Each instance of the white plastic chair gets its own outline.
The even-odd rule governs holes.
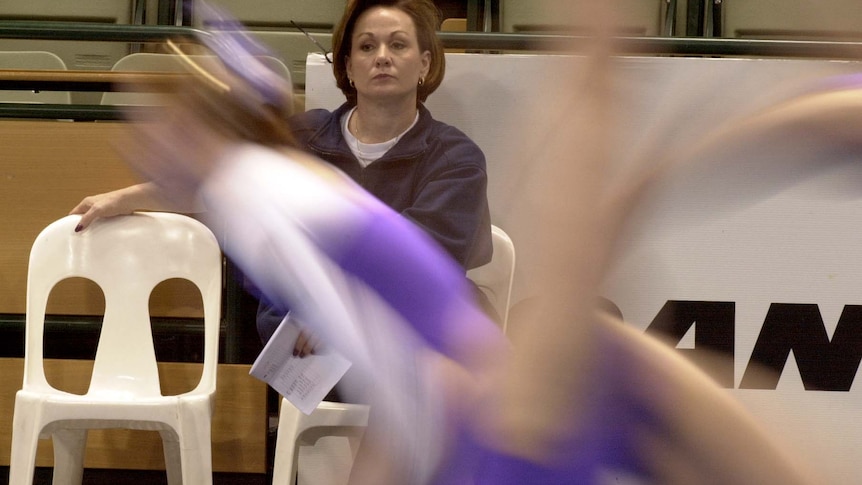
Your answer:
[[[122,72],[166,72],[171,73],[188,72],[188,68],[177,55],[171,54],[143,53],[134,53],[123,57],[112,67],[111,71]],[[156,106],[164,102],[157,94],[140,92],[107,92],[102,95],[101,104],[106,105],[127,106],[131,105]],[[256,57],[271,70],[282,77],[290,84],[291,80],[291,73],[285,64],[279,59],[269,56]],[[191,59],[201,62],[205,62],[207,67],[221,68],[220,63],[214,55],[190,55]]]
[[[280,406],[273,475],[273,485],[294,485],[297,475],[299,453],[297,444],[301,442],[303,433],[313,428],[327,427],[325,436],[343,436],[347,438],[350,447],[351,459],[355,457],[368,420],[369,406],[360,404],[339,403],[323,401],[309,416],[303,413],[287,400],[282,397]],[[505,333],[509,310],[515,263],[515,251],[513,242],[503,230],[496,226],[492,226],[493,257],[489,263],[469,271],[467,275],[489,298],[501,319],[501,324]]]
[[[309,416],[303,413],[287,400],[282,397],[280,408],[273,475],[273,485],[294,485],[297,476],[299,449],[303,433],[313,428],[326,427],[326,436],[343,436],[347,438],[350,447],[351,459],[355,457],[367,424],[370,408],[366,405],[324,401]]]
[[[31,70],[66,70],[67,66],[60,57],[53,53],[45,51],[0,51],[0,69]],[[71,104],[71,94],[67,91],[44,91],[22,90],[0,90],[0,102],[15,103],[54,104]]]
[[[501,320],[501,327],[506,333],[515,266],[515,250],[513,242],[505,231],[498,227],[492,225],[492,234],[493,254],[491,262],[480,267],[469,270],[467,275],[489,298]]]
[[[54,484],[80,484],[83,476],[83,461],[88,429],[116,428],[158,430],[162,438],[169,484],[211,484],[211,421],[216,380],[221,293],[222,257],[217,241],[208,228],[190,217],[165,213],[140,213],[99,220],[82,232],[74,232],[81,216],[68,216],[49,225],[37,237],[31,249],[27,286],[26,333],[23,388],[16,393],[9,483],[13,485],[32,484],[38,440],[52,437],[54,450]],[[105,294],[105,312],[88,391],[83,396],[55,389],[46,379],[43,364],[44,321],[47,301],[52,288],[62,280],[76,276],[96,282]],[[196,387],[184,395],[162,396],[148,308],[151,291],[159,282],[174,278],[187,279],[200,290],[204,309],[204,353],[202,375]]]
[[[317,31],[308,31],[307,35],[288,26],[288,29],[276,30],[255,30],[251,32],[254,38],[264,44],[283,61],[289,67],[295,88],[301,91],[305,89],[306,85],[305,75],[307,58],[310,53],[322,54],[321,49],[315,43],[320,44],[326,51],[331,51],[332,45],[332,34],[329,30],[325,32]],[[308,38],[313,38],[314,42]]]

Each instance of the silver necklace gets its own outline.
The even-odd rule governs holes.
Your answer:
[[[379,143],[373,143],[367,144],[361,141],[361,131],[358,117],[354,120],[356,113],[355,107],[348,120],[348,131],[350,131],[352,136],[351,144],[359,158],[364,162],[369,163],[379,158],[397,143],[401,136],[401,134],[387,141]],[[353,121],[353,130],[350,130],[350,122]],[[371,153],[367,152],[371,149]]]

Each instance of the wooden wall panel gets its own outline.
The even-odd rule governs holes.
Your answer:
[[[0,303],[0,313],[24,314],[27,263],[30,246],[43,227],[65,215],[86,196],[121,188],[136,182],[136,177],[119,156],[114,147],[121,143],[128,126],[121,122],[89,122],[10,120],[0,120],[0,228]],[[80,315],[91,315],[101,313],[101,295],[92,293],[93,288],[82,284],[80,288],[53,294],[49,313]],[[182,301],[189,287],[164,293],[172,296],[159,298],[152,303],[153,314],[159,316],[200,316],[198,307],[175,306],[175,301]]]

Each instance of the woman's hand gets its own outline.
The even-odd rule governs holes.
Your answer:
[[[134,211],[134,207],[129,206],[123,193],[123,189],[119,190],[86,197],[73,208],[69,214],[78,214],[82,215],[80,223],[76,228],[76,232],[84,229],[97,219],[119,215],[128,214]]]
[[[149,210],[173,210],[161,203],[156,187],[149,183],[144,183],[109,192],[86,197],[71,210],[70,214],[82,214],[80,224],[76,227],[76,231],[83,230],[96,220],[102,218],[128,214],[140,209]]]
[[[293,352],[293,355],[302,358],[315,353],[320,342],[317,336],[307,330],[301,329],[296,341]]]
[[[76,231],[84,230],[97,219],[129,214],[137,210],[165,211],[190,213],[199,211],[203,209],[194,197],[178,198],[172,201],[167,200],[156,185],[148,182],[135,185],[113,191],[86,197],[71,210],[69,214],[78,214],[82,216]]]

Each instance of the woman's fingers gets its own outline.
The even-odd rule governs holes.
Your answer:
[[[300,334],[297,338],[293,351],[293,355],[301,358],[315,353],[316,348],[319,344],[319,339],[316,335],[305,330],[300,330]]]

